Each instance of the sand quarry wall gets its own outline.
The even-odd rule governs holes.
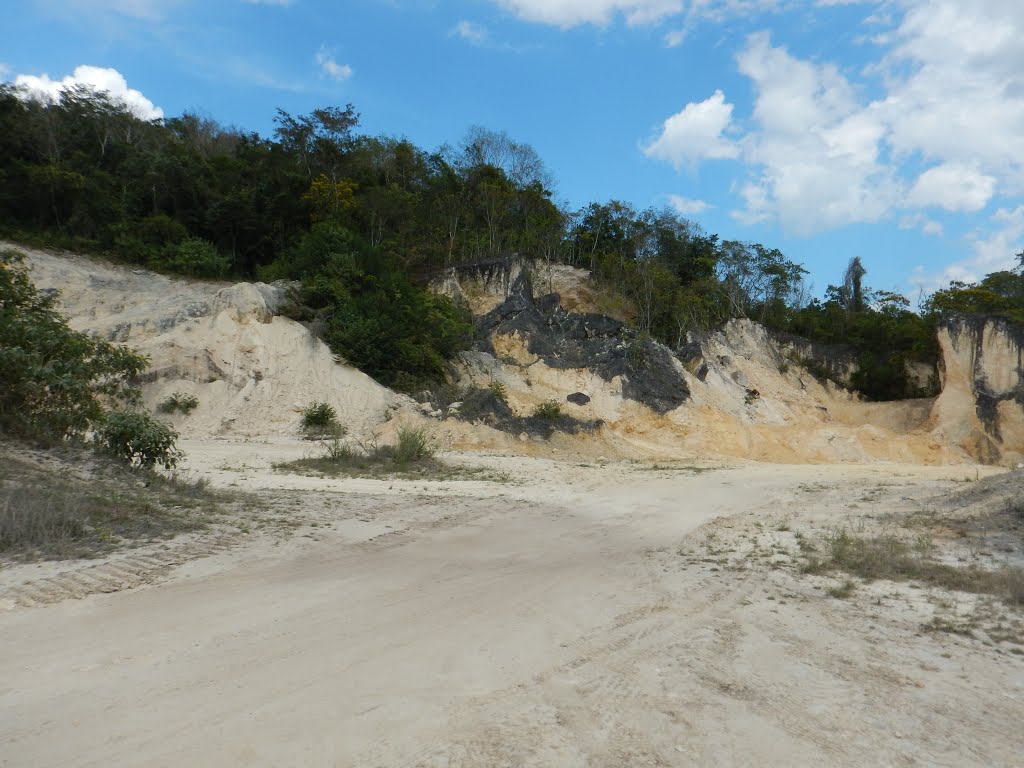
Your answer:
[[[1008,323],[975,319],[950,319],[940,331],[942,396],[874,404],[828,381],[820,381],[791,360],[791,351],[760,326],[747,320],[732,320],[718,332],[690,339],[690,350],[671,364],[677,365],[688,396],[681,406],[661,415],[623,395],[626,376],[608,380],[589,369],[552,365],[532,351],[529,336],[520,332],[493,336],[490,351],[477,350],[463,356],[464,381],[480,388],[499,382],[515,412],[526,415],[542,402],[556,399],[569,414],[584,420],[602,419],[606,427],[591,439],[660,454],[702,454],[774,461],[815,462],[879,460],[898,462],[937,463],[968,461],[1013,465],[1024,459],[1024,386],[1021,379],[1021,335]],[[464,300],[478,313],[490,312],[507,300],[525,265],[515,260],[503,271],[490,268],[486,274],[451,274],[442,286],[455,300]],[[535,265],[533,285],[538,294],[553,289],[562,310],[595,311],[595,294],[585,272],[564,265]],[[565,400],[572,393],[583,393],[590,400],[582,405]],[[922,372],[922,387],[932,371]]]
[[[1024,329],[1004,320],[960,316],[947,319],[940,327],[938,336],[942,357],[941,373],[942,391],[935,401],[929,423],[934,434],[945,442],[956,445],[982,462],[1016,465],[1024,460]]]
[[[60,290],[60,305],[74,327],[135,348],[150,357],[151,367],[143,379],[144,401],[151,409],[176,391],[196,396],[200,405],[189,416],[175,415],[168,417],[185,437],[260,437],[297,434],[302,409],[312,401],[326,401],[336,408],[340,418],[355,434],[375,429],[397,409],[410,406],[411,400],[393,393],[353,367],[339,363],[329,349],[301,324],[277,314],[285,289],[281,286],[243,283],[235,284],[182,280],[66,254],[55,254],[17,247],[28,255],[32,277],[39,288]]]
[[[682,405],[658,413],[632,397],[628,373],[609,378],[585,367],[553,366],[531,351],[529,340],[519,333],[493,335],[490,351],[465,352],[458,366],[462,386],[484,387],[501,383],[513,412],[528,416],[539,403],[555,399],[573,418],[602,421],[602,428],[575,436],[557,434],[548,440],[503,432],[446,416],[442,427],[456,445],[542,453],[548,446],[604,455],[719,456],[790,462],[871,461],[943,463],[974,459],[1011,465],[1024,459],[1024,423],[1021,340],[1011,325],[967,318],[947,324],[941,331],[943,392],[939,398],[872,404],[789,363],[765,329],[747,320],[733,320],[718,332],[691,341],[696,353],[668,362],[680,384]],[[313,401],[330,402],[353,433],[390,432],[396,422],[425,419],[419,406],[340,361],[304,326],[278,314],[285,290],[281,285],[213,283],[177,279],[70,255],[18,248],[27,253],[33,278],[41,288],[61,290],[61,305],[73,326],[131,346],[151,357],[143,388],[146,405],[153,408],[175,391],[195,395],[200,405],[190,416],[172,416],[178,430],[187,437],[257,438],[297,434],[302,407]],[[526,265],[521,262],[486,274],[450,275],[445,288],[483,313],[499,307]],[[532,280],[538,292],[554,289],[562,309],[573,312],[600,310],[600,298],[583,271],[560,265],[540,266]],[[580,405],[566,400],[571,393],[584,393],[590,401]]]

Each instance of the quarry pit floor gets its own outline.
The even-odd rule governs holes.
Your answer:
[[[981,612],[982,601],[924,585],[871,582],[844,591],[845,576],[801,572],[807,540],[927,511],[939,499],[994,472],[973,466],[831,465],[788,466],[748,463],[652,463],[458,454],[447,460],[501,472],[500,479],[451,481],[326,479],[275,471],[271,464],[301,455],[301,444],[184,441],[193,466],[221,489],[252,495],[252,512],[192,536],[82,564],[18,564],[0,568],[0,766],[47,766],[577,766],[1018,765],[1024,750],[1024,658],[1017,643],[980,632],[934,631]],[[124,577],[97,589],[99,567]],[[1021,617],[1003,613],[991,620],[1012,628]]]

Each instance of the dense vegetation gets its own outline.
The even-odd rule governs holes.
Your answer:
[[[688,331],[711,329],[730,317],[744,316],[818,341],[853,345],[861,365],[856,385],[871,398],[891,398],[914,394],[905,372],[907,360],[935,362],[934,321],[938,311],[996,306],[1006,316],[1024,312],[1020,291],[1007,285],[956,286],[935,296],[926,315],[912,313],[905,298],[863,286],[864,267],[856,259],[839,287],[830,287],[824,300],[808,300],[803,269],[774,248],[721,239],[669,209],[638,210],[615,200],[570,211],[554,203],[551,178],[535,150],[497,132],[474,128],[458,146],[427,152],[406,140],[359,135],[355,108],[326,107],[300,117],[278,110],[273,138],[220,125],[210,118],[188,113],[162,122],[143,122],[101,93],[69,89],[53,104],[32,99],[9,84],[0,86],[0,231],[12,237],[95,250],[152,268],[197,277],[234,276],[298,280],[295,315],[313,324],[337,353],[386,384],[408,390],[444,377],[444,363],[467,343],[468,320],[448,301],[425,290],[425,281],[449,266],[489,260],[510,253],[586,267],[596,280],[622,294],[639,330],[673,347],[682,344]]]

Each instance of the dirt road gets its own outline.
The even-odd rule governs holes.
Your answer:
[[[845,501],[869,486],[880,486],[876,504],[923,497],[944,489],[960,470],[748,465],[703,472],[497,458],[521,483],[382,483],[338,481],[269,496],[273,504],[293,504],[304,526],[289,538],[254,533],[227,552],[181,566],[159,585],[0,613],[0,766],[386,766],[1015,765],[1024,753],[1024,662],[963,640],[925,634],[898,613],[830,599],[794,571],[751,563],[735,568],[699,553],[717,530],[805,517],[843,522],[855,513]],[[264,470],[269,459],[256,446],[234,467],[212,445],[192,446],[224,485],[288,486]]]

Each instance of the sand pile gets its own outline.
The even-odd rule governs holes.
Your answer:
[[[408,406],[408,399],[391,392],[354,368],[337,362],[328,347],[300,324],[277,314],[284,290],[281,286],[200,282],[175,279],[83,258],[18,248],[28,254],[33,279],[40,288],[61,290],[61,307],[75,327],[133,347],[150,357],[151,367],[144,379],[144,400],[151,409],[176,391],[195,396],[200,405],[190,414],[169,417],[185,437],[228,435],[247,437],[296,434],[302,408],[314,400],[333,404],[341,421],[357,434],[377,427],[396,409]]]

